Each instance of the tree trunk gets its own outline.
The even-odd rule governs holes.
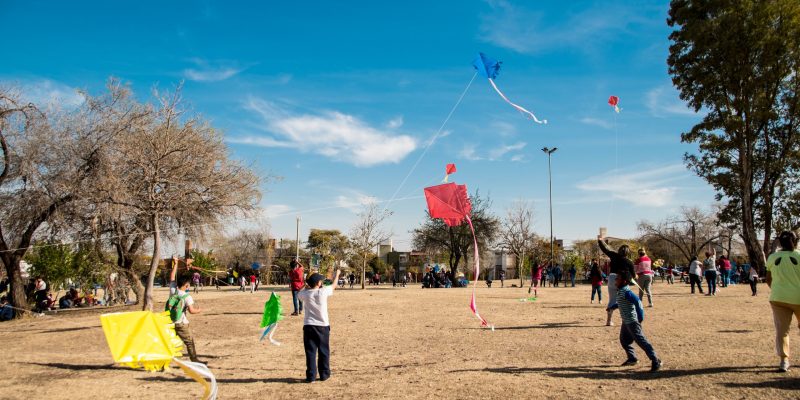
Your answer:
[[[23,317],[30,309],[27,300],[27,296],[25,292],[25,286],[22,279],[21,268],[20,266],[21,258],[13,254],[3,255],[2,260],[6,268],[6,273],[9,279],[9,301],[13,308],[15,307],[14,313],[16,318]]]
[[[147,285],[145,289],[144,297],[143,310],[153,311],[154,302],[153,301],[153,291],[154,281],[158,267],[160,255],[160,233],[159,228],[158,213],[154,213],[152,220],[152,225],[154,230],[153,235],[154,240],[152,257],[148,276]]]
[[[136,238],[129,248],[127,245],[127,241],[121,241],[115,244],[117,251],[117,265],[129,282],[130,286],[136,297],[136,300],[134,304],[141,304],[144,298],[144,286],[142,285],[141,278],[135,271],[134,267],[135,265],[134,254],[138,251],[139,245],[142,241]]]
[[[754,222],[754,206],[752,184],[752,177],[753,173],[749,162],[750,158],[740,155],[740,167],[742,170],[743,179],[741,179],[742,199],[742,235],[750,263],[752,267],[756,267],[758,271],[765,271],[766,260],[762,245],[759,243]],[[747,149],[740,149],[741,154]]]
[[[361,271],[361,289],[364,290],[365,288],[365,275],[367,259],[367,255],[365,252],[364,257],[363,265]]]

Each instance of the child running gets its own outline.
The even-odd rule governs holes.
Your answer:
[[[327,306],[328,298],[334,293],[341,270],[337,270],[330,286],[323,287],[324,276],[317,273],[311,274],[306,280],[306,287],[298,293],[297,297],[305,303],[305,310],[303,332],[303,337],[306,359],[306,382],[310,383],[315,381],[319,369],[319,381],[328,380],[331,374],[329,363],[330,353],[329,347],[330,329]]]
[[[644,311],[640,300],[629,287],[632,280],[630,273],[626,270],[622,270],[617,273],[616,279],[617,293],[616,303],[611,308],[619,308],[621,317],[623,322],[620,328],[620,342],[627,355],[627,359],[621,366],[629,366],[636,365],[638,362],[632,343],[635,341],[645,352],[652,363],[651,368],[651,372],[655,372],[659,370],[663,364],[657,356],[653,347],[648,341],[643,333],[641,323],[644,318]]]

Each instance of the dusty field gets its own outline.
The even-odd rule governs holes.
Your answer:
[[[204,313],[190,318],[199,353],[218,377],[220,399],[377,398],[451,398],[458,399],[529,398],[698,398],[711,399],[800,398],[800,367],[786,374],[777,373],[772,324],[767,285],[760,285],[761,295],[751,298],[746,284],[723,289],[717,297],[691,296],[687,285],[668,285],[658,282],[654,287],[656,308],[646,309],[645,332],[666,365],[660,373],[650,374],[647,359],[639,350],[640,365],[632,368],[617,367],[626,358],[618,343],[618,327],[605,327],[603,306],[589,304],[590,286],[544,289],[535,304],[518,301],[526,296],[524,289],[479,286],[479,311],[498,328],[494,332],[480,328],[468,308],[468,289],[371,288],[366,291],[339,289],[330,300],[332,364],[333,377],[327,382],[303,383],[305,369],[302,342],[302,317],[286,316],[274,337],[284,343],[281,347],[258,341],[260,314],[269,291],[263,288],[257,293],[207,290],[195,296]],[[175,369],[166,373],[152,373],[113,366],[95,311],[0,324],[3,349],[0,367],[0,398],[26,399],[127,398],[198,398],[202,388]],[[280,288],[284,310],[291,310],[291,295]],[[793,328],[793,352],[800,355],[798,331]],[[166,298],[166,290],[157,293],[162,303]]]

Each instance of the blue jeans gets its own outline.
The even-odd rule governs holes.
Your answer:
[[[655,362],[658,359],[653,347],[647,340],[642,331],[641,324],[637,322],[631,323],[622,323],[620,330],[620,342],[627,355],[628,360],[636,360],[637,358],[632,343],[635,342],[644,350],[650,360]]]
[[[726,287],[730,284],[731,280],[730,279],[731,275],[731,271],[729,270],[723,270],[721,271],[722,277],[722,287]]]
[[[303,309],[303,303],[297,296],[299,291],[292,289],[292,296],[294,311],[295,314],[302,313]]]
[[[597,294],[599,303],[600,302],[602,302],[602,286],[598,285],[597,286],[593,285],[592,286],[592,290],[591,299],[593,302],[595,295],[596,292]]]
[[[711,294],[712,295],[716,293],[717,283],[717,272],[712,270],[707,270],[709,271],[705,271],[705,276],[708,286],[708,290],[710,295]]]

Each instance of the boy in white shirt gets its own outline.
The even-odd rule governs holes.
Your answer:
[[[304,318],[303,337],[306,359],[306,382],[315,382],[319,368],[319,379],[323,381],[327,380],[331,373],[329,364],[330,352],[329,348],[330,328],[327,306],[328,297],[332,295],[338,280],[341,271],[337,270],[331,286],[323,286],[324,277],[318,273],[310,274],[306,280],[306,287],[297,294],[298,298],[303,301],[305,310]]]

